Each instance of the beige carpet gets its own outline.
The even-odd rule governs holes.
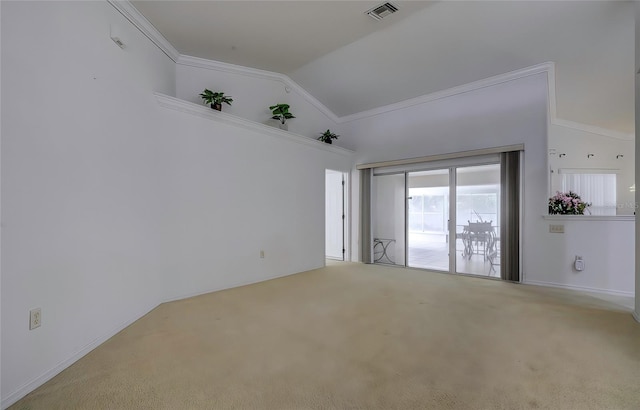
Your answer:
[[[640,409],[640,327],[628,311],[594,298],[566,291],[406,269],[348,263],[257,284],[161,305],[10,408],[16,409],[277,409]]]

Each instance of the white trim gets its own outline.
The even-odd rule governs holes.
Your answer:
[[[323,104],[290,78],[284,74],[231,64],[190,56],[180,55],[176,62],[177,64],[182,65],[229,73],[238,74],[266,80],[277,81],[282,83],[304,99],[325,115],[329,119],[338,124],[341,120],[330,110]]]
[[[156,304],[151,307],[143,308],[137,315],[133,315],[132,317],[81,348],[75,353],[68,358],[60,362],[49,370],[29,381],[25,383],[6,397],[2,397],[1,408],[5,409],[12,405],[54,377],[80,359],[121,331],[156,308],[159,304]]]
[[[321,265],[304,271],[280,274],[235,282],[231,284],[209,288],[208,290],[193,292],[173,297],[169,297],[163,300],[160,304],[182,300],[202,295],[220,291],[259,283],[271,280],[290,276],[322,268],[325,266]]]
[[[179,53],[169,42],[128,0],[123,1],[115,0],[107,0],[107,2],[115,8],[119,12],[171,59],[172,61],[177,62],[180,55]]]
[[[533,75],[548,72],[553,70],[553,63],[549,62],[540,64],[502,74],[447,89],[428,94],[396,103],[350,115],[338,118],[340,123],[344,123],[382,114],[393,111],[404,109],[436,100],[453,96],[500,84]]]
[[[565,284],[555,283],[556,282],[534,281],[526,281],[521,284],[560,288],[574,290],[584,292],[589,292],[612,295],[617,296],[629,297],[634,298],[634,292],[630,292],[595,288]]]
[[[428,156],[386,161],[362,164],[357,164],[355,169],[359,170],[371,168],[375,168],[396,166],[400,166],[438,161],[453,159],[456,159],[494,154],[498,154],[503,152],[518,151],[524,151],[524,144],[514,144],[514,145],[495,147],[473,150],[456,152],[452,153],[439,154]]]
[[[558,168],[558,174],[619,174],[621,170],[620,169],[602,168]]]
[[[350,115],[339,117],[289,77],[284,74],[185,55],[181,55],[175,60],[177,64],[223,72],[244,75],[256,78],[281,82],[302,97],[335,123],[342,124],[403,109],[433,101],[493,86],[534,75],[547,72],[548,84],[549,116],[551,125],[574,129],[598,135],[625,140],[634,140],[634,134],[627,134],[586,124],[557,118],[556,104],[555,62],[547,62],[527,67],[447,89]]]
[[[286,76],[275,72],[267,71],[249,67],[237,65],[211,60],[185,55],[181,55],[177,58],[176,64],[211,70],[248,76],[256,78],[283,82],[284,84]]]
[[[337,124],[341,124],[402,109],[440,99],[492,86],[533,75],[546,72],[548,80],[549,119],[551,124],[618,139],[629,140],[634,140],[636,136],[632,133],[624,133],[595,126],[557,118],[555,62],[546,62],[506,73],[406,100],[369,110],[345,116],[339,117],[289,77],[283,74],[209,60],[180,54],[152,24],[127,0],[106,0],[110,4],[158,47],[172,60],[179,64],[220,71],[234,73],[282,82],[315,107],[328,118]]]
[[[548,109],[549,121],[551,125],[563,127],[612,138],[626,140],[635,140],[635,133],[624,133],[591,125],[586,124],[559,118],[557,116],[556,80],[555,70],[556,70],[554,62],[549,62],[547,71],[548,87]]]
[[[261,79],[281,82],[302,97],[335,123],[342,124],[403,109],[437,100],[501,84],[541,73],[547,73],[548,85],[549,117],[552,125],[579,130],[585,132],[607,137],[626,140],[634,140],[634,134],[628,134],[595,126],[557,118],[555,62],[547,62],[527,67],[447,89],[350,115],[339,117],[289,77],[284,74],[190,56],[181,55],[177,58],[176,63],[182,65],[229,73],[239,74]]]
[[[557,118],[554,111],[551,121],[552,125],[554,125],[577,130],[593,134],[617,139],[626,140],[635,140],[635,133],[624,133],[595,126],[562,119]]]
[[[226,113],[213,110],[207,107],[186,101],[159,93],[154,93],[160,106],[193,115],[227,124],[244,128],[249,130],[276,137],[322,150],[349,157],[353,156],[354,152],[344,148],[329,144],[297,134],[259,123],[243,118]]]
[[[549,62],[549,66],[547,72],[548,94],[548,114],[550,123],[554,123],[556,116],[557,109],[556,100],[556,83],[555,66],[555,62]]]
[[[632,315],[636,321],[640,323],[640,313],[639,313],[636,311],[635,310],[632,314]]]
[[[601,221],[635,221],[635,215],[542,215],[543,219],[553,221],[578,221],[582,222]]]

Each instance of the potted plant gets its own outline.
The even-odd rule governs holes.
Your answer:
[[[579,195],[571,191],[566,193],[557,192],[555,196],[549,198],[549,214],[574,215],[584,215],[585,209],[587,212],[591,204],[583,201]]]
[[[213,92],[207,89],[205,89],[203,93],[200,94],[201,98],[203,99],[205,104],[210,104],[211,108],[218,111],[221,111],[222,103],[225,103],[229,105],[234,101],[230,96],[225,96],[223,92]]]
[[[289,111],[290,106],[287,104],[278,104],[269,107],[273,114],[272,119],[278,120],[280,123],[280,128],[286,130],[287,130],[286,120],[293,118],[296,118]]]
[[[332,140],[334,139],[338,139],[339,135],[336,134],[332,132],[328,129],[328,130],[321,134],[317,139],[328,144],[332,144]]]

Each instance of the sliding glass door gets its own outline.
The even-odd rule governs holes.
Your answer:
[[[456,243],[456,271],[460,273],[500,278],[500,248],[499,243],[500,221],[500,164],[490,164],[488,165],[460,167],[456,167],[456,224],[459,238]]]
[[[407,266],[442,271],[450,271],[449,256],[450,252],[449,245],[450,238],[449,229],[450,184],[449,169],[438,169],[429,171],[407,172],[407,179]]]
[[[501,275],[501,262],[507,249],[501,249],[501,239],[518,238],[517,227],[501,227],[501,215],[509,195],[504,195],[505,173],[501,171],[501,155],[457,159],[450,160],[438,167],[436,163],[420,165],[411,165],[405,168],[374,169],[371,186],[371,204],[372,262],[471,275],[518,280],[517,263],[518,246],[509,249],[516,256],[508,271],[515,271],[515,276]],[[518,188],[515,184],[509,191],[517,197]],[[517,225],[517,217],[509,218]],[[517,180],[517,175],[513,174],[512,180]]]
[[[371,205],[372,227],[372,259],[374,263],[405,265],[405,172],[385,175],[374,175],[372,183],[371,192],[372,198]]]

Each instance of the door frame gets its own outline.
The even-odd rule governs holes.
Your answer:
[[[409,174],[415,172],[439,170],[447,170],[449,174],[449,218],[447,227],[449,238],[448,248],[449,266],[449,270],[428,269],[458,275],[463,275],[478,276],[457,271],[457,235],[456,231],[457,217],[457,169],[476,166],[491,165],[501,165],[499,155],[497,158],[494,153],[476,157],[470,157],[452,158],[442,161],[435,161],[431,163],[423,163],[406,165],[404,170],[399,169],[399,167],[392,167],[386,172],[374,172],[372,176],[372,183],[375,176],[390,174],[404,173],[405,204],[404,209],[405,238],[404,255],[404,267],[408,267],[419,269],[427,269],[425,268],[413,267],[409,266]]]
[[[331,173],[341,174],[342,178],[342,255],[342,259],[327,256],[326,243],[327,230],[326,227],[326,218],[325,221],[325,258],[335,260],[349,261],[351,257],[350,246],[350,217],[348,196],[349,188],[349,179],[350,173],[348,172],[327,168],[325,171],[325,219],[326,217],[327,204],[326,189],[326,182],[328,174]]]

